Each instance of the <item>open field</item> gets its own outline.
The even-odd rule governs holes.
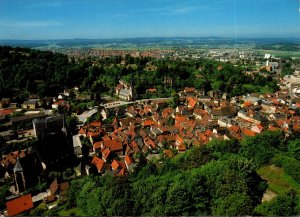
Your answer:
[[[267,53],[275,56],[276,57],[300,57],[300,50],[298,51],[286,51],[270,50],[256,50],[258,53],[263,54],[267,54]]]
[[[269,187],[270,190],[278,194],[282,194],[292,189],[297,190],[295,191],[300,192],[300,184],[298,183],[291,177],[284,172],[282,168],[274,166],[275,165],[270,165],[262,167],[256,171],[265,179],[267,180]]]

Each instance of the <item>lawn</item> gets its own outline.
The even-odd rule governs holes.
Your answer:
[[[278,194],[282,194],[286,192],[291,189],[293,189],[300,193],[300,184],[297,182],[291,177],[284,172],[282,168],[274,166],[275,165],[270,165],[259,168],[257,172],[265,179],[267,180],[269,186],[269,190],[270,190]]]

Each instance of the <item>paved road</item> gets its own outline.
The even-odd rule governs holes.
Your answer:
[[[131,104],[144,102],[149,101],[166,101],[172,99],[172,97],[168,97],[170,98],[160,98],[144,99],[129,102],[121,101],[117,101],[109,103],[104,104],[102,105],[106,108],[113,108]]]

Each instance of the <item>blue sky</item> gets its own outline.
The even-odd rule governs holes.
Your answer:
[[[0,39],[50,39],[83,38],[97,39],[104,38],[145,37],[172,36],[209,36],[232,37],[254,37],[300,37],[300,0],[0,0]]]

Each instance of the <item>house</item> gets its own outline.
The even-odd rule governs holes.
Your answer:
[[[11,200],[6,203],[7,208],[7,212],[8,216],[14,216],[20,214],[33,208],[33,203],[31,195],[32,194],[28,194]]]
[[[191,95],[195,94],[195,88],[193,87],[185,87],[184,89],[184,93],[187,95]]]
[[[120,80],[118,85],[117,85],[115,89],[116,93],[117,96],[122,99],[126,101],[132,101],[133,99],[133,89],[131,85],[128,85],[126,81],[122,80]]]
[[[92,161],[91,164],[95,165],[97,169],[98,173],[103,173],[105,170],[105,162],[101,159],[95,156],[94,156]]]
[[[101,151],[102,155],[102,160],[105,162],[107,162],[110,158],[111,151],[107,148],[103,148]]]
[[[125,157],[125,164],[127,168],[128,171],[133,172],[135,165],[135,164],[131,156],[127,155]]]
[[[210,114],[211,112],[211,117],[214,119],[226,118],[234,115],[235,113],[235,109],[232,107],[217,107],[219,108],[215,108],[211,109]]]
[[[31,99],[27,101],[26,101],[22,104],[22,108],[25,109],[31,109],[33,110],[37,108],[38,106],[39,99]]]

